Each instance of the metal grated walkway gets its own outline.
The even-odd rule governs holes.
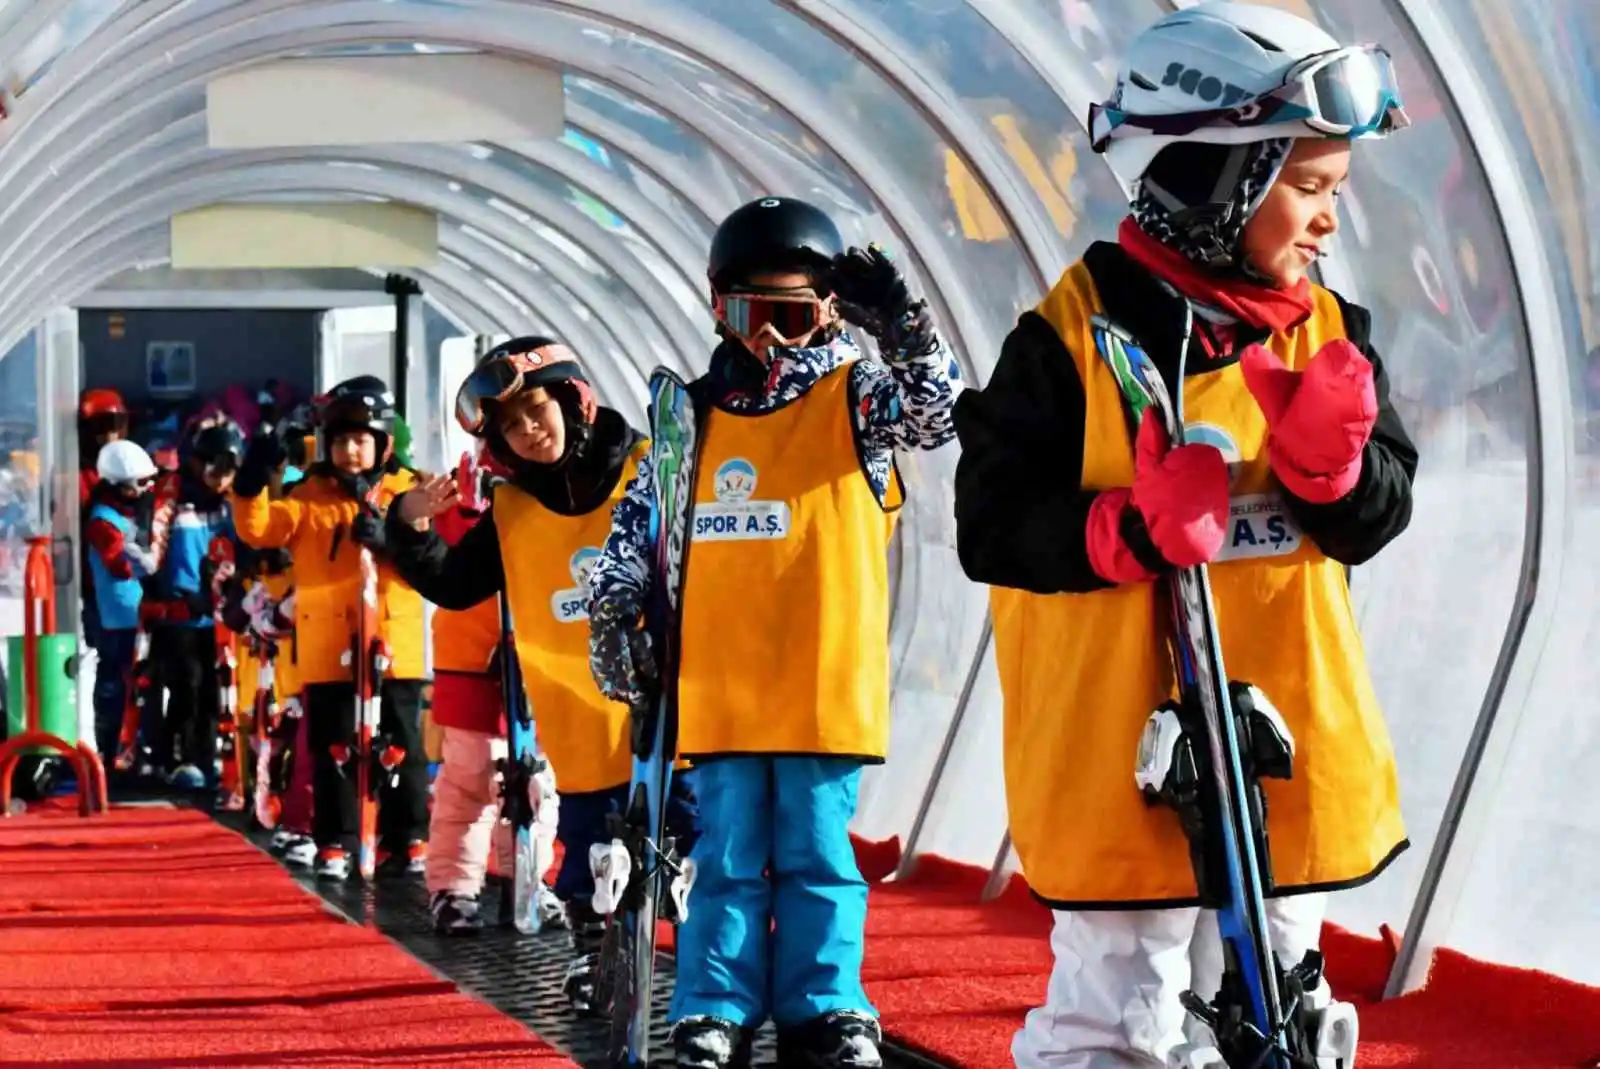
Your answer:
[[[296,880],[353,922],[372,925],[423,963],[464,990],[524,1024],[586,1069],[609,1069],[606,1048],[607,1022],[580,1018],[571,1011],[561,987],[571,955],[568,934],[562,930],[529,937],[498,925],[500,895],[493,881],[483,897],[487,928],[476,937],[445,937],[434,934],[421,878],[385,881],[372,889],[355,880],[342,885],[314,879],[309,870],[284,866]],[[664,1016],[672,993],[673,962],[670,955],[661,955],[654,992],[656,1012],[652,1035],[652,1066],[663,1069],[673,1064]],[[935,1069],[943,1064],[886,1041],[883,1052],[885,1069]],[[249,826],[244,814],[213,813],[214,817],[266,852],[270,835]],[[752,1067],[778,1066],[773,1033],[770,1024],[758,1035]]]

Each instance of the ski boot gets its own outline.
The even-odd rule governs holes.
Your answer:
[[[874,1016],[860,1011],[838,1010],[800,1025],[778,1029],[779,1065],[796,1069],[881,1069],[883,1063],[879,1047],[882,1041],[881,1027]]]
[[[680,1069],[742,1069],[751,1065],[754,1031],[721,1018],[706,1016],[690,1016],[675,1023],[671,1031],[675,1065]]]
[[[1323,958],[1319,951],[1309,951],[1300,965],[1291,971],[1288,979],[1298,1030],[1300,1051],[1318,1069],[1353,1069],[1359,1035],[1359,1023],[1355,1007],[1351,1004],[1333,999],[1331,990],[1323,975]]]
[[[606,930],[606,919],[594,909],[589,901],[577,899],[567,905],[565,915],[571,934],[572,960],[565,975],[563,990],[574,1012],[582,1016],[605,1017],[608,1008],[600,1003],[598,988],[601,950]]]
[[[391,851],[380,847],[375,875],[381,879],[396,879],[422,874],[426,871],[427,843],[421,840],[411,840],[404,851]]]
[[[452,936],[476,935],[483,929],[484,923],[478,897],[445,891],[433,893],[430,899],[429,909],[433,919],[434,929],[437,934]]]
[[[550,929],[564,930],[570,927],[567,906],[548,885],[541,882],[536,886],[536,907],[541,925],[541,930]]]
[[[316,861],[318,852],[314,842],[308,835],[295,834],[283,852],[283,857],[286,863],[292,866],[305,868],[313,866]]]
[[[350,859],[342,847],[328,847],[319,849],[316,857],[315,874],[318,879],[325,879],[342,882],[348,879],[351,871]]]
[[[1289,1016],[1276,1041],[1278,1050],[1294,1065],[1318,1069],[1354,1069],[1359,1028],[1355,1006],[1334,1000],[1322,973],[1323,959],[1319,951],[1309,951],[1302,962],[1282,976],[1285,1011]],[[1215,1003],[1209,1006],[1189,992],[1182,999],[1192,1018],[1205,1027],[1191,1034],[1192,1041],[1173,1049],[1168,1055],[1167,1069],[1229,1069],[1233,1066],[1261,1064],[1270,1044],[1253,1028],[1243,1025],[1235,1003],[1226,996],[1226,985]]]
[[[203,772],[194,764],[186,762],[177,766],[171,773],[167,783],[177,790],[187,792],[198,792],[206,789],[206,778]]]

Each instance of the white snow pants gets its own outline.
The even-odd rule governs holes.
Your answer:
[[[1186,1026],[1205,1035],[1205,1026],[1189,1021],[1178,996],[1191,987],[1209,1000],[1221,986],[1222,950],[1214,913],[1190,908],[1142,911],[1055,912],[1051,943],[1055,960],[1044,1005],[1029,1012],[1011,1047],[1017,1069],[1164,1069],[1168,1052],[1184,1041]],[[1285,968],[1300,963],[1306,952],[1317,947],[1327,904],[1326,894],[1309,894],[1268,900],[1266,907],[1271,942]]]

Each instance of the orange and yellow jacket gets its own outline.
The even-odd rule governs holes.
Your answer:
[[[313,473],[291,490],[287,499],[272,501],[266,491],[254,497],[232,496],[234,523],[241,541],[258,548],[288,548],[295,564],[295,647],[298,682],[304,685],[351,681],[351,669],[343,661],[357,631],[361,599],[360,549],[350,536],[350,525],[363,507],[331,477]],[[424,675],[425,633],[423,599],[378,557],[380,635],[388,645],[391,662],[388,675],[395,679],[421,679]],[[394,497],[417,484],[415,473],[404,470],[382,477],[375,505],[384,512]]]

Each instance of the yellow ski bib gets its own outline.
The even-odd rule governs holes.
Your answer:
[[[1236,363],[1184,381],[1184,409],[1190,439],[1216,446],[1228,461],[1233,499],[1227,540],[1210,573],[1225,662],[1231,678],[1257,685],[1281,711],[1296,745],[1292,780],[1264,780],[1273,871],[1278,893],[1347,887],[1371,878],[1405,847],[1392,746],[1369,677],[1342,565],[1324,555],[1296,526],[1269,473],[1265,423]],[[1169,607],[1162,585],[1142,582],[1084,594],[1038,595],[997,586],[991,593],[997,661],[1004,697],[1006,787],[1012,836],[1031,888],[1059,908],[1138,908],[1196,904],[1197,891],[1186,841],[1174,810],[1146,805],[1133,780],[1137,747],[1149,712],[1170,696]],[[1067,272],[1038,309],[1070,350],[1087,396],[1082,487],[1089,490],[1127,487],[1134,481],[1133,452],[1118,385],[1097,354],[1089,321],[1102,307],[1089,272],[1081,262]],[[1266,343],[1290,368],[1301,370],[1325,342],[1345,335],[1342,316],[1333,294],[1316,287],[1314,312],[1306,323]]]
[[[889,720],[889,590],[887,549],[901,497],[897,478],[881,505],[863,473],[855,445],[848,394],[850,363],[830,371],[802,397],[771,413],[747,416],[714,409],[706,420],[696,474],[695,507],[681,622],[680,752],[691,758],[729,753],[832,754],[880,761],[887,752]]]

